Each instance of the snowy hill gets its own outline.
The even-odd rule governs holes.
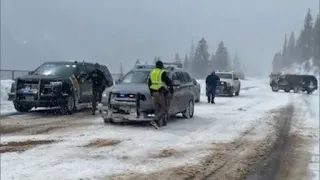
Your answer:
[[[319,74],[320,70],[318,66],[317,68],[314,64],[312,59],[309,59],[311,60],[305,62],[301,64],[295,63],[290,67],[286,68],[282,70],[282,73],[288,73],[303,74],[312,75],[316,76],[319,81]]]

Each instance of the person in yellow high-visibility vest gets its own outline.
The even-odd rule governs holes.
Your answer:
[[[154,121],[151,122],[151,126],[152,125],[157,128],[162,126],[166,126],[167,122],[168,115],[171,98],[173,91],[172,82],[164,69],[162,61],[157,61],[154,69],[152,69],[149,75],[149,79],[148,83],[151,94],[153,97],[153,101],[155,112],[155,116]]]

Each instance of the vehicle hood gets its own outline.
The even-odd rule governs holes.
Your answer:
[[[116,84],[106,89],[105,92],[114,92],[112,93],[118,92],[122,92],[141,93],[149,93],[150,91],[147,84],[139,83],[131,83],[125,84],[125,83],[123,84]]]
[[[59,81],[68,80],[68,78],[59,76],[51,75],[24,75],[26,76],[22,76],[15,79],[18,80],[16,79],[22,80],[46,80]]]
[[[222,82],[233,83],[233,80],[231,79],[220,78],[221,83]]]

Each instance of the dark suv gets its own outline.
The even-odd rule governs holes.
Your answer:
[[[71,114],[75,109],[79,109],[90,106],[92,93],[92,84],[88,77],[88,73],[94,70],[94,63],[71,61],[62,61],[60,62],[46,62],[33,71],[29,72],[29,74],[15,79],[15,81],[12,85],[8,100],[12,100],[16,110],[20,112],[27,112],[33,108],[42,107],[59,107],[61,114]],[[100,70],[104,72],[106,78],[105,80],[107,88],[113,85],[113,79],[107,67],[101,64]]]
[[[102,103],[98,105],[99,110],[101,110],[103,119],[106,122],[145,121],[151,121],[154,114],[154,109],[149,89],[147,84],[150,72],[154,66],[152,65],[139,65],[130,71],[115,85],[109,88],[107,88],[103,94]],[[169,113],[170,116],[180,113],[187,118],[193,117],[194,111],[194,105],[196,98],[193,90],[194,84],[189,74],[178,67],[172,66],[168,66],[164,63],[166,72],[173,81],[174,85],[174,93],[171,102]],[[162,121],[157,124],[164,124]]]
[[[309,75],[286,74],[280,75],[279,75],[272,78],[270,75],[270,85],[273,92],[276,92],[280,90],[284,90],[285,92],[289,92],[292,90],[296,93],[301,92],[299,91],[306,92],[308,93],[306,94],[310,94],[314,91],[318,89],[318,81],[315,76]]]

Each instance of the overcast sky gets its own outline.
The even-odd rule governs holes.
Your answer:
[[[72,59],[95,61],[108,65],[112,72],[119,72],[119,62],[123,61],[125,71],[132,67],[136,59],[140,59],[143,63],[148,60],[152,62],[153,56],[160,56],[163,61],[172,60],[177,51],[182,57],[189,52],[192,39],[196,43],[202,36],[207,40],[210,54],[214,53],[219,42],[223,40],[232,55],[237,52],[247,72],[251,74],[269,73],[273,56],[275,52],[281,49],[285,33],[293,31],[298,35],[303,24],[304,16],[310,7],[313,17],[317,16],[319,9],[319,0],[1,0],[1,69],[33,69],[41,63],[45,61]],[[41,54],[40,58],[33,58],[34,54]]]

